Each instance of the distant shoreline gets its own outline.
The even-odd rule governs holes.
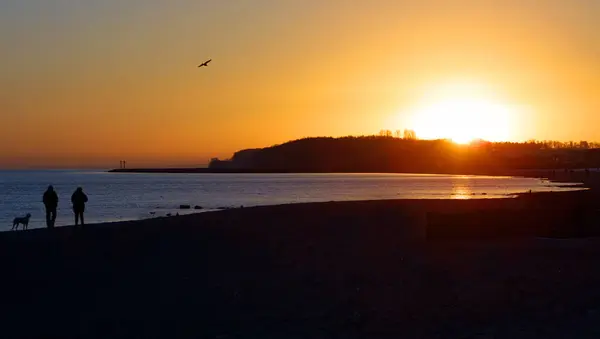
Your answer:
[[[112,173],[162,173],[166,174],[173,173],[191,173],[189,174],[198,173],[265,173],[300,173],[297,171],[265,170],[239,169],[225,169],[203,168],[134,168],[132,169],[112,169],[107,172]]]
[[[510,170],[461,172],[417,172],[395,171],[319,171],[294,170],[280,170],[276,169],[272,170],[264,169],[235,169],[213,168],[134,168],[130,169],[112,169],[107,171],[110,173],[149,173],[168,174],[179,173],[183,174],[206,173],[220,173],[243,174],[335,174],[350,174],[354,173],[369,174],[417,174],[440,175],[474,175],[497,176],[509,176],[538,177],[542,173],[549,173],[553,170]]]
[[[182,174],[355,174],[359,173],[364,174],[413,174],[436,175],[463,175],[507,177],[516,177],[533,178],[550,181],[561,186],[579,187],[585,190],[600,186],[600,175],[592,172],[591,176],[586,175],[583,171],[571,171],[544,169],[500,170],[494,172],[468,173],[461,172],[453,173],[418,173],[396,172],[357,172],[349,171],[345,172],[307,171],[256,170],[232,169],[190,168],[140,168],[138,169],[114,169],[107,171],[110,173],[115,173]]]
[[[444,172],[417,172],[395,171],[369,171],[365,172],[355,171],[317,171],[293,170],[244,169],[204,168],[133,168],[131,169],[112,169],[107,171],[110,173],[143,173],[166,174],[359,174],[413,174],[436,175],[464,175],[487,176],[504,176],[517,177],[538,178],[547,179],[553,182],[561,182],[565,183],[578,182],[583,179],[580,174],[566,173],[561,170],[543,169],[516,169],[510,170],[504,169],[492,171],[469,171],[465,172],[459,171],[454,172],[450,171]]]

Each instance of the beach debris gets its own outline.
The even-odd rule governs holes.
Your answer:
[[[157,213],[154,211],[149,212],[150,215],[154,215]]]
[[[178,208],[183,209],[190,209],[191,207],[191,205],[183,204]]]
[[[166,215],[167,217],[171,217],[172,215],[172,213],[167,213]]]
[[[203,207],[198,205],[197,205],[193,207],[195,208],[193,209],[198,210],[203,209]]]

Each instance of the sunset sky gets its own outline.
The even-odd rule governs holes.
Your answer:
[[[0,158],[0,168],[49,167],[117,167],[120,159],[128,160],[130,166],[184,166],[205,164],[210,157],[226,158],[239,149],[266,146],[308,136],[333,136],[373,134],[382,129],[414,128],[418,136],[520,140],[539,139],[600,141],[600,0],[513,0],[479,1],[425,0],[416,1],[386,0],[359,1],[349,0],[204,0],[4,0],[0,2]],[[198,63],[213,58],[208,67],[197,68]]]

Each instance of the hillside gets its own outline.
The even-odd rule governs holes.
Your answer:
[[[238,170],[261,171],[302,172],[401,172],[424,173],[497,173],[508,170],[581,168],[586,167],[600,167],[600,149],[592,148],[586,143],[572,143],[558,144],[554,142],[500,143],[480,141],[465,145],[459,145],[447,140],[424,140],[404,139],[385,136],[366,136],[337,138],[325,137],[300,139],[261,149],[250,149],[236,152],[230,160],[213,159],[208,167],[212,170]]]

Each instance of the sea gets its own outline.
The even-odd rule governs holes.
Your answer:
[[[543,179],[516,177],[502,177],[459,175],[393,174],[184,174],[109,173],[105,171],[83,170],[48,170],[44,171],[0,171],[0,231],[10,230],[15,217],[31,214],[30,228],[45,227],[45,213],[41,198],[48,185],[53,185],[59,196],[57,226],[74,224],[70,201],[71,195],[78,186],[82,187],[89,198],[86,210],[86,223],[95,223],[145,219],[179,214],[198,213],[231,208],[295,203],[362,200],[405,199],[462,199],[507,198],[523,192],[540,192],[573,190],[578,188],[553,183]],[[191,209],[180,209],[181,205],[189,205]]]

